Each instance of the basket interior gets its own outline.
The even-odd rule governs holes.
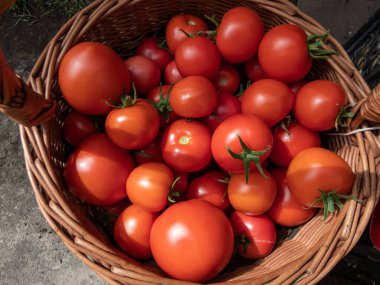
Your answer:
[[[299,17],[298,9],[285,1],[232,1],[228,0],[218,1],[173,0],[167,1],[143,0],[145,1],[99,1],[84,10],[63,28],[50,46],[51,53],[46,52],[43,63],[35,69],[33,77],[41,77],[45,84],[45,92],[57,101],[59,106],[55,118],[43,127],[43,133],[58,181],[59,189],[70,202],[71,206],[80,218],[81,226],[86,230],[93,233],[97,231],[96,226],[93,222],[91,208],[81,203],[67,190],[62,175],[65,160],[72,149],[64,142],[62,131],[63,119],[71,109],[62,97],[57,81],[57,71],[63,55],[72,46],[82,41],[94,41],[103,43],[110,46],[124,58],[132,54],[140,40],[148,35],[157,34],[163,35],[166,23],[171,17],[179,13],[188,13],[203,17],[207,15],[215,15],[217,20],[230,8],[237,6],[246,6],[254,9],[263,19],[266,29],[281,23],[294,23],[303,25],[308,33],[320,29],[318,25],[307,18]],[[258,262],[234,260],[213,282],[242,281],[264,283],[291,269],[293,271],[312,258],[328,238],[332,237],[340,230],[340,226],[346,214],[348,206],[344,210],[330,218],[327,222],[322,221],[320,214],[304,225],[292,231],[291,235],[281,240],[271,254]],[[355,137],[347,137],[325,136],[324,141],[327,146],[342,156],[351,166],[355,173],[359,172],[360,151]],[[353,78],[353,84],[358,90],[345,83],[345,79],[336,72],[336,67],[329,61],[319,61],[314,63],[311,78],[327,78],[342,84],[347,92],[351,102],[358,101],[364,92],[358,91],[360,82]],[[64,228],[67,235],[73,239],[78,234],[70,229]],[[154,272],[158,271],[154,264],[148,263],[143,266]],[[360,181],[356,182],[354,191],[358,194]],[[46,73],[47,66],[53,66],[52,74]],[[111,265],[106,262],[100,265],[109,270]],[[93,258],[94,262],[101,263],[98,259]],[[112,242],[108,242],[111,247],[115,246]],[[49,201],[49,194],[44,195]],[[50,80],[51,75],[50,85],[45,83]],[[46,88],[52,91],[46,92]]]

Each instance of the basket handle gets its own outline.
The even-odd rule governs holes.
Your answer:
[[[20,124],[28,127],[38,125],[47,121],[53,117],[56,107],[56,102],[51,99],[45,99],[44,97],[37,93],[20,78],[15,74],[7,63],[0,48],[0,111]]]
[[[370,93],[367,97],[358,102],[354,107],[353,111],[355,115],[350,124],[351,129],[356,129],[364,120],[376,123],[380,123],[380,84],[378,84]]]

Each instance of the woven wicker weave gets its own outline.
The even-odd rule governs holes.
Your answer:
[[[86,206],[70,194],[65,187],[62,174],[67,148],[62,136],[62,122],[69,109],[62,97],[57,82],[57,70],[64,54],[75,44],[82,41],[95,41],[107,44],[123,56],[131,54],[138,43],[145,35],[162,30],[170,17],[181,12],[194,14],[199,16],[214,15],[219,19],[228,8],[240,5],[254,8],[264,21],[266,28],[283,23],[292,23],[300,26],[309,34],[323,34],[327,31],[317,22],[286,0],[269,1],[265,0],[239,1],[224,0],[218,1],[173,0],[164,1],[98,0],[83,10],[64,25],[44,50],[30,75],[29,83],[33,90],[43,95],[48,101],[38,103],[40,117],[45,118],[41,111],[41,104],[45,104],[46,114],[53,110],[51,99],[57,104],[54,119],[35,127],[20,126],[20,130],[28,175],[34,190],[37,202],[47,221],[69,249],[95,272],[110,284],[190,284],[168,278],[152,263],[141,264],[119,251],[92,222]],[[292,237],[280,242],[274,251],[266,258],[255,264],[251,262],[231,264],[212,282],[222,284],[262,284],[269,281],[273,284],[289,284],[297,281],[297,284],[312,284],[317,282],[331,270],[337,262],[345,256],[358,241],[367,224],[380,193],[379,170],[380,140],[376,132],[365,131],[348,136],[326,136],[325,140],[328,147],[343,157],[357,174],[352,193],[365,202],[361,204],[354,201],[346,202],[344,208],[323,222],[320,214],[298,229]],[[310,76],[314,78],[327,78],[340,83],[347,93],[350,103],[357,104],[357,115],[350,126],[364,128],[373,123],[367,121],[379,122],[379,88],[376,95],[370,96],[371,91],[339,43],[330,36],[328,48],[336,49],[340,55],[333,55],[331,59],[316,61]],[[0,98],[2,110],[8,109],[4,94]]]

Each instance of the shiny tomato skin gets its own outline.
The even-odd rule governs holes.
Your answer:
[[[115,222],[114,229],[114,238],[119,247],[130,256],[139,259],[148,259],[152,257],[150,246],[150,233],[152,226],[158,215],[158,214],[147,211],[140,207],[132,204],[123,211]]]
[[[129,58],[125,61],[125,65],[129,72],[130,73],[132,82],[136,88],[137,94],[141,95],[145,95],[152,89],[156,87],[160,84],[161,75],[159,67],[150,59],[143,56],[136,55],[138,56],[133,56]]]
[[[264,26],[260,18],[253,9],[242,7],[235,7],[226,12],[223,16],[217,31],[216,44],[221,54],[225,61],[235,63],[244,62],[256,54],[260,41],[264,34]]]
[[[158,86],[150,91],[147,96],[147,99],[160,104],[161,99],[160,96],[160,92],[162,92],[163,99],[164,97],[165,99],[168,95],[170,96],[169,92],[172,86],[168,85],[161,85],[163,86]],[[159,109],[160,115],[160,122],[161,128],[162,130],[166,129],[166,127],[176,120],[180,118],[178,115],[168,109],[169,107],[171,110],[170,102],[163,112],[162,113]]]
[[[195,121],[188,121],[184,119],[180,119],[171,124],[165,131],[162,138],[161,147],[162,154],[165,161],[170,167],[176,171],[183,172],[194,172],[202,169],[210,163],[212,157],[210,145],[211,139],[211,132],[202,123]]]
[[[321,197],[319,190],[327,192],[334,190],[339,194],[348,195],[351,191],[355,176],[347,162],[332,151],[322,148],[309,148],[299,153],[292,161],[288,167],[287,176],[288,185],[291,192],[303,205],[308,206]],[[323,203],[318,203],[313,207],[323,207]]]
[[[227,150],[228,145],[232,151],[239,154],[243,151],[237,136],[238,133],[244,142],[251,150],[260,151],[268,149],[266,153],[260,156],[260,163],[262,163],[269,157],[273,143],[273,137],[271,132],[266,123],[257,117],[252,115],[238,114],[228,118],[221,123],[215,130],[212,137],[211,146],[213,156],[218,165],[225,170],[234,173],[244,173],[243,161],[233,158]],[[256,169],[255,163],[250,163],[250,169],[252,170]]]
[[[260,118],[264,121],[271,127],[285,118],[293,107],[295,97],[287,85],[278,80],[268,79],[263,79],[252,83],[245,92],[242,101],[242,114],[251,114]]]
[[[150,37],[148,37],[141,42],[137,48],[136,53],[136,55],[140,55],[148,58],[154,62],[160,69],[160,70],[164,70],[168,63],[172,60],[173,56],[171,54],[167,49],[159,47],[157,42],[154,38]]]
[[[310,71],[312,64],[312,60],[309,54],[307,42],[307,36],[304,30],[292,24],[283,24],[274,27],[267,32],[261,42],[258,51],[258,57],[260,66],[268,77],[285,82],[293,82],[302,79]]]
[[[334,82],[329,80],[315,80],[304,85],[297,94],[294,109],[295,118],[303,125],[308,128],[315,131],[325,131],[334,128],[336,119],[347,100],[345,92],[341,86]]]
[[[268,171],[263,170],[267,177],[266,179],[258,170],[254,170],[249,174],[248,183],[246,183],[245,176],[244,174],[233,174],[228,185],[228,196],[232,207],[236,210],[246,214],[247,215],[259,215],[263,214],[271,208],[276,196],[276,182]]]
[[[199,36],[195,37],[191,37],[184,40],[180,43],[176,49],[175,54],[175,59],[176,65],[179,71],[184,77],[196,75],[203,76],[209,79],[213,79],[217,76],[221,66],[221,57],[217,48],[210,40],[204,37]]]
[[[71,154],[66,163],[63,174],[70,191],[74,193],[79,198],[87,203],[102,206],[114,204],[126,197],[125,186],[126,181],[130,173],[134,167],[134,163],[131,155],[126,151],[116,145],[110,140],[106,134],[95,134],[85,139],[72,155]]]
[[[180,80],[183,79],[183,76],[179,71],[175,62],[175,60],[169,62],[164,71],[164,82],[169,85],[174,84]]]
[[[98,115],[107,114],[112,108],[106,103],[110,100],[118,102],[124,91],[129,93],[131,85],[131,79],[129,74],[124,65],[123,61],[118,54],[109,47],[99,43],[91,42],[84,42],[78,44],[73,47],[65,54],[59,67],[58,76],[58,82],[64,98],[73,108],[83,113],[91,115]]]
[[[217,76],[214,82],[217,88],[218,92],[224,92],[232,94],[236,93],[240,85],[240,77],[236,67],[234,65],[230,64],[224,63],[219,71]]]
[[[134,151],[133,154],[134,159],[137,165],[139,165],[150,162],[163,162],[163,156],[162,158],[160,143],[161,145],[161,137],[158,135],[155,140]]]
[[[208,202],[201,200],[194,199],[188,201],[180,202],[170,207],[158,217],[152,227],[150,241],[153,256],[158,265],[168,274],[176,279],[197,282],[205,282],[218,274],[227,264],[232,256],[234,244],[233,232],[230,224],[227,218],[223,212]]]
[[[241,103],[239,99],[233,95],[225,92],[220,92],[218,95],[218,103],[213,113],[208,116],[201,119],[204,124],[213,132],[220,123],[226,119],[234,115],[241,113]]]
[[[128,149],[137,149],[153,141],[158,134],[160,126],[159,115],[156,109],[147,101],[139,98],[133,106],[120,109],[115,109],[108,114],[105,125],[107,134],[114,143],[123,148]]]
[[[287,127],[287,131],[279,127],[276,128],[273,133],[273,148],[271,153],[270,158],[276,165],[283,167],[288,167],[293,158],[300,152],[305,149],[312,147],[320,147],[321,143],[319,134],[304,127],[300,124],[295,122],[291,122]]]
[[[288,186],[286,177],[287,169],[274,169],[270,172],[275,179],[277,186],[277,190],[276,199],[267,213],[268,216],[277,224],[282,226],[291,227],[297,226],[302,224],[306,222],[314,216],[316,209],[314,208],[306,208],[294,197],[290,191]]]
[[[168,202],[168,198],[171,186],[174,180],[174,175],[170,168],[163,163],[151,162],[137,166],[130,174],[126,183],[126,189],[128,197],[133,204],[137,205],[146,210],[152,212],[158,212],[165,208]]]
[[[236,211],[231,214],[230,219],[231,224],[233,228],[235,239],[237,242],[237,250],[238,254],[246,258],[251,259],[257,259],[262,258],[266,256],[271,253],[275,245],[277,236],[275,227],[273,223],[270,218],[265,215],[253,216],[249,216],[237,211]],[[249,244],[245,247],[241,240],[243,236],[249,240]]]
[[[179,81],[173,86],[169,99],[170,104],[174,112],[178,115],[185,118],[199,118],[207,116],[211,114],[217,106],[218,98],[215,86],[206,78],[202,76],[188,76]]]
[[[245,62],[244,65],[246,74],[249,78],[251,80],[254,82],[259,80],[268,78],[268,77],[264,72],[259,64],[257,56],[254,56]]]
[[[98,132],[94,124],[89,117],[82,113],[78,112],[74,110],[67,115],[64,120],[63,127],[63,131],[65,139],[69,144],[77,148],[83,140],[87,137]]]
[[[189,34],[196,34],[199,32],[208,30],[206,23],[200,18],[196,16],[188,14],[179,14],[171,18],[167,24],[165,33],[168,47],[174,54],[178,45],[184,40],[188,38],[188,37],[183,31]]]
[[[222,181],[227,177],[223,174],[217,171],[209,171],[199,177],[192,180],[190,184],[186,193],[186,200],[195,199],[201,199],[209,202],[223,211],[227,209],[230,204],[228,198],[227,192],[227,188],[228,184]]]

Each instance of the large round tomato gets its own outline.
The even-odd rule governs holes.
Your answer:
[[[149,102],[139,98],[133,105],[125,108],[119,108],[115,109],[108,114],[105,125],[106,131],[111,140],[116,144],[125,149],[137,149],[153,141],[159,132],[160,124],[159,114],[155,108]]]
[[[228,93],[233,94],[238,90],[240,83],[240,79],[239,74],[235,66],[231,64],[224,63],[219,71],[217,77],[214,81],[217,88],[218,92],[224,92]]]
[[[235,7],[226,12],[223,16],[217,31],[216,44],[221,54],[226,61],[236,63],[246,61],[256,54],[260,41],[264,34],[264,26],[259,16],[251,9],[243,7]]]
[[[131,79],[139,95],[144,95],[152,89],[160,84],[161,75],[159,67],[150,59],[143,56],[132,56],[125,61],[125,66],[130,71]]]
[[[64,136],[67,142],[74,147],[78,147],[83,140],[87,137],[91,135],[96,133],[97,131],[94,124],[89,117],[81,113],[76,111],[72,111],[65,117],[63,125],[63,130]]]
[[[342,108],[346,102],[346,95],[341,86],[334,82],[329,80],[315,80],[304,85],[298,92],[296,98],[294,109],[294,114],[297,120],[303,125],[311,130],[320,131],[328,130],[334,128],[338,116]]]
[[[159,46],[154,38],[148,37],[139,44],[136,51],[136,55],[140,55],[148,58],[154,62],[161,70],[164,70],[168,63],[172,60],[172,56],[168,50],[164,48]]]
[[[285,129],[278,127],[274,130],[273,135],[273,148],[271,153],[270,158],[276,165],[283,167],[287,167],[295,156],[300,152],[305,149],[312,147],[320,147],[320,137],[318,133],[310,130],[295,122],[291,122]]]
[[[293,107],[294,103],[294,95],[287,85],[278,80],[268,79],[263,79],[252,83],[245,92],[242,101],[242,112],[246,114],[251,114],[260,118],[264,121],[271,127],[283,119],[290,111]]]
[[[269,157],[273,142],[273,138],[270,130],[266,123],[257,117],[252,115],[238,114],[228,118],[221,123],[215,130],[212,137],[211,146],[213,157],[220,167],[232,173],[239,173],[246,172],[243,161],[245,158],[249,163],[249,167],[251,170],[256,169],[256,164],[261,163],[267,158]],[[240,138],[250,151],[245,151],[239,139]],[[234,157],[229,151],[229,150],[234,153],[240,155],[240,159]],[[266,151],[263,153],[258,153],[258,152]],[[248,156],[243,153],[249,154]]]
[[[303,78],[310,71],[312,64],[312,60],[309,54],[306,32],[297,26],[289,24],[282,24],[274,27],[267,32],[261,42],[258,51],[258,57],[260,65],[264,72],[271,78],[286,82],[293,82]]]
[[[235,239],[236,249],[239,255],[251,259],[258,259],[267,256],[274,248],[276,241],[276,230],[272,221],[265,215],[254,216],[249,216],[235,210],[230,217],[230,221],[233,228]]]
[[[201,19],[193,15],[187,14],[182,14],[174,16],[170,19],[166,27],[166,36],[167,44],[170,50],[174,52],[179,44],[184,40],[188,38],[186,33],[195,35],[199,32],[208,30],[206,23]]]
[[[276,224],[284,226],[291,227],[303,224],[311,218],[315,214],[316,210],[315,208],[305,208],[292,194],[289,189],[286,177],[287,169],[273,169],[271,173],[275,180],[277,185],[277,193],[276,198],[273,204],[267,213],[268,215]]]
[[[207,127],[196,121],[189,121],[182,119],[174,122],[164,132],[161,145],[162,154],[166,163],[176,171],[185,172],[194,172],[202,169],[210,163],[212,157],[210,145],[211,139],[211,134]]]
[[[196,75],[203,76],[210,79],[213,79],[217,76],[221,66],[221,58],[218,50],[216,46],[208,38],[198,36],[185,39],[180,43],[176,49],[175,54],[175,59],[176,65],[179,71],[184,77],[189,76]]]
[[[233,232],[230,224],[227,218],[223,212],[208,202],[201,200],[191,200],[178,203],[170,207],[157,218],[152,227],[150,241],[152,253],[155,260],[161,269],[171,276],[177,279],[195,282],[204,282],[217,275],[227,264],[232,256],[234,244]]]
[[[126,183],[126,189],[128,197],[133,204],[137,205],[150,212],[158,212],[165,208],[167,204],[171,186],[173,184],[174,178],[173,171],[163,163],[151,162],[137,166],[130,174]]]
[[[228,199],[227,190],[227,184],[223,181],[226,177],[225,175],[219,172],[215,171],[210,171],[193,180],[189,185],[188,189],[186,193],[186,199],[202,199],[207,201],[211,203],[222,210],[226,210],[230,204]]]
[[[254,170],[249,175],[247,182],[244,174],[233,174],[228,185],[228,196],[231,204],[234,209],[248,215],[261,215],[271,208],[276,196],[276,182],[268,171],[264,170],[266,177],[263,176],[258,170]]]
[[[164,80],[165,84],[170,84],[168,85],[174,84],[183,78],[182,74],[179,71],[175,62],[175,60],[174,60],[170,62],[169,62],[164,71]]]
[[[291,192],[304,206],[309,206],[318,199],[321,198],[321,191],[326,193],[334,191],[338,194],[346,195],[351,192],[355,176],[350,167],[340,156],[329,150],[321,148],[309,148],[304,150],[294,157],[288,168],[287,175],[288,185]],[[323,207],[323,203],[320,202],[313,206],[318,207]]]
[[[147,259],[152,257],[150,246],[150,232],[153,224],[158,215],[158,214],[147,211],[140,207],[135,205],[129,205],[120,215],[116,221],[114,227],[114,238],[117,244],[130,256],[140,259]]]
[[[220,92],[218,95],[218,103],[213,113],[206,117],[202,118],[202,122],[213,132],[220,123],[226,119],[234,115],[241,113],[241,103],[239,99],[233,95],[225,92]]]
[[[111,205],[121,200],[126,197],[125,184],[128,177],[134,166],[133,159],[129,153],[116,145],[108,138],[106,134],[95,134],[85,139],[76,150],[68,159],[63,173],[67,184],[70,190],[82,200],[90,204],[97,205]]]
[[[216,107],[218,98],[215,86],[207,78],[200,76],[190,76],[184,78],[176,83],[173,87],[169,99],[170,104],[174,112],[181,117],[190,118],[201,118],[210,115]]]
[[[63,58],[58,73],[58,82],[64,98],[71,106],[82,113],[94,115],[107,114],[112,108],[107,104],[110,100],[114,101],[118,101],[124,92],[129,92],[131,83],[130,77],[128,72],[124,65],[123,61],[116,52],[109,47],[99,43],[91,42],[84,42],[76,45],[67,52]]]

